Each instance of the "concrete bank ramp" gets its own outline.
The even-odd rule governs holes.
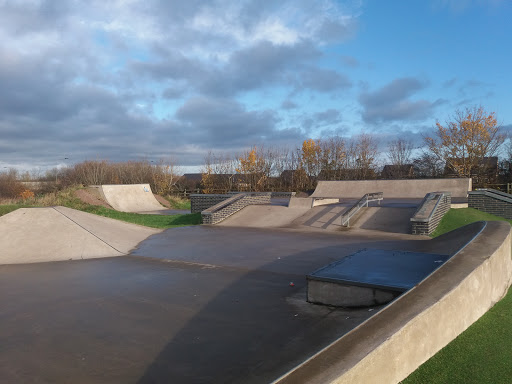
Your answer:
[[[127,184],[123,185],[100,185],[100,193],[107,203],[116,210],[126,212],[134,212],[132,213],[165,210],[168,208],[162,206],[156,199],[153,194],[149,184]]]
[[[339,204],[320,206],[312,208],[302,207],[293,208],[281,206],[254,205],[246,207],[217,225],[222,226],[265,228],[287,228],[316,230],[339,231],[347,228],[341,226],[341,215],[351,207]],[[393,207],[365,207],[350,221],[350,228],[356,228],[406,234],[411,234],[410,219],[416,210],[416,207],[397,208]]]
[[[375,230],[389,232],[411,234],[411,224],[410,220],[417,208],[403,208],[381,207],[367,207],[361,209],[361,211],[354,219],[353,223],[351,222],[350,226],[354,228],[359,228],[369,230]]]
[[[359,180],[337,181],[319,181],[317,186],[311,197],[316,198],[342,198],[340,199],[355,198],[359,199],[367,193],[378,192],[383,192],[385,198],[423,198],[427,192],[446,191],[451,192],[452,198],[459,198],[466,199],[468,192],[472,189],[471,178],[458,178],[456,179],[421,179],[399,180]]]
[[[0,264],[8,264],[29,263],[120,256],[128,253],[140,242],[148,237],[161,231],[90,214],[64,207],[49,207],[47,208],[22,208],[0,217]]]
[[[287,227],[296,219],[300,217],[311,209],[307,207],[291,208],[283,206],[265,205],[252,205],[244,208],[240,211],[229,217],[223,221],[217,224],[217,226],[233,226],[242,227],[267,228]]]

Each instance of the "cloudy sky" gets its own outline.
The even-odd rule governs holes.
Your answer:
[[[0,0],[0,166],[30,169],[68,165],[88,159],[125,160],[175,158],[187,172],[202,164],[206,152],[236,153],[255,145],[298,147],[304,139],[338,135],[349,138],[362,132],[374,135],[384,152],[387,142],[401,136],[421,144],[421,135],[430,131],[437,120],[444,122],[457,109],[478,104],[495,113],[504,127],[512,127],[511,90],[512,2],[507,0],[222,0],[47,0]]]

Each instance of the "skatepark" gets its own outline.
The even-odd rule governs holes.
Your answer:
[[[20,209],[0,218],[0,273],[2,318],[0,362],[1,382],[169,382],[192,383],[231,382],[258,383],[399,382],[464,330],[505,294],[511,282],[510,225],[496,222],[473,224],[437,238],[410,234],[411,220],[427,192],[450,191],[453,200],[460,204],[471,185],[454,185],[406,187],[406,196],[380,185],[342,188],[340,183],[321,185],[310,198],[273,199],[265,195],[268,204],[249,204],[223,220],[219,224],[156,230],[61,207]],[[379,284],[374,284],[378,270],[363,283],[330,285],[333,279],[310,285],[317,272],[348,259],[371,254],[377,249],[386,257],[397,254],[411,258],[429,254],[433,264],[386,303],[375,302],[345,306],[313,304],[308,295],[315,289],[321,301],[331,299],[326,291],[344,295],[350,287],[350,296],[386,291],[407,274],[406,264],[396,264]],[[145,185],[98,187],[106,201],[120,211],[143,212],[165,211]],[[382,192],[374,188],[384,189],[384,200],[369,202],[352,217],[349,227],[341,219],[365,193]]]

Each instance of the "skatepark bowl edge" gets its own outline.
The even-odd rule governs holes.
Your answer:
[[[84,230],[79,246],[65,248],[74,255],[61,255],[44,262],[30,254],[46,246],[45,240],[58,241],[58,237],[39,236],[36,244],[9,243],[5,227],[2,247],[18,246],[9,262],[21,262],[26,255],[30,260],[25,264],[0,264],[0,309],[2,348],[0,352],[0,382],[87,383],[165,382],[188,383],[305,383],[388,383],[400,381],[464,330],[505,294],[511,280],[510,224],[501,222],[475,223],[434,239],[424,237],[372,231],[329,232],[296,230],[292,228],[257,228],[218,226],[197,226],[145,232],[138,241],[122,242],[144,227],[128,225],[112,231],[113,222],[106,220],[101,225],[85,214],[60,209],[35,212],[38,218],[45,212],[61,222],[67,232]],[[353,308],[344,308],[312,304],[306,301],[307,274],[361,250],[370,248],[454,255],[427,278],[387,305]],[[17,230],[30,231],[30,220]],[[93,240],[102,254],[94,256]],[[48,254],[61,252],[53,247]],[[31,211],[21,211],[28,219]],[[20,231],[13,238],[23,239]]]

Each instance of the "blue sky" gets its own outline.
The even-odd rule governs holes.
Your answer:
[[[0,166],[22,170],[68,165],[88,159],[126,160],[174,158],[187,172],[199,169],[207,152],[238,154],[254,145],[296,148],[306,139],[337,135],[350,139],[362,133],[371,134],[379,144],[380,153],[385,154],[388,142],[401,137],[412,141],[418,148],[422,146],[422,135],[431,133],[437,119],[442,123],[458,109],[478,105],[495,112],[506,133],[512,128],[510,85],[512,1],[502,0],[388,0],[384,1],[284,0],[279,1],[231,0],[204,1],[148,0],[86,1],[0,0]]]

